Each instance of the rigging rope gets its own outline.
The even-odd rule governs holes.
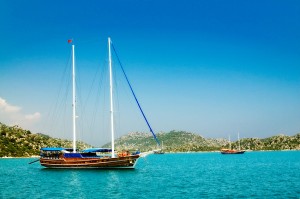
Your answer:
[[[114,51],[121,68],[127,82],[133,95],[136,102],[146,122],[155,140],[160,147],[160,143],[158,139],[152,129],[144,113],[136,96],[131,85],[127,76],[124,69],[122,64],[117,53],[115,48],[113,44],[114,43],[111,43],[113,50]]]

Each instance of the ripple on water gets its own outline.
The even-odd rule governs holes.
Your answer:
[[[44,169],[37,163],[29,165],[28,163],[34,159],[0,159],[0,198],[119,198],[220,198],[300,198],[300,174],[299,170],[300,162],[300,151],[292,151],[290,152],[247,152],[243,155],[222,155],[218,153],[198,153],[176,154],[152,155],[140,159],[135,170],[66,170]]]

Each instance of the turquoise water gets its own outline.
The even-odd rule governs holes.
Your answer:
[[[247,152],[243,155],[222,155],[218,153],[189,153],[154,155],[149,155],[144,158],[140,158],[136,166],[136,170],[64,170],[44,169],[37,163],[27,164],[35,159],[0,159],[0,198],[109,198],[180,198],[300,198],[300,151],[285,151],[281,152]]]

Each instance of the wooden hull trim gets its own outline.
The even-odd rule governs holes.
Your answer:
[[[127,156],[129,157],[113,158],[84,158],[76,159],[72,158],[54,159],[47,159],[41,158],[40,161],[41,165],[47,168],[65,168],[65,169],[69,168],[78,169],[76,168],[103,169],[133,169],[135,166],[139,158],[139,156]]]
[[[244,151],[221,151],[221,154],[243,154],[246,152]]]

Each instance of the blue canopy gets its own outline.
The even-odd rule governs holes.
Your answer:
[[[60,151],[65,150],[65,148],[55,147],[43,147],[45,148],[41,148],[41,150],[46,151]]]
[[[88,149],[82,150],[82,152],[87,153],[103,152],[109,152],[113,151],[109,148],[92,148]]]

